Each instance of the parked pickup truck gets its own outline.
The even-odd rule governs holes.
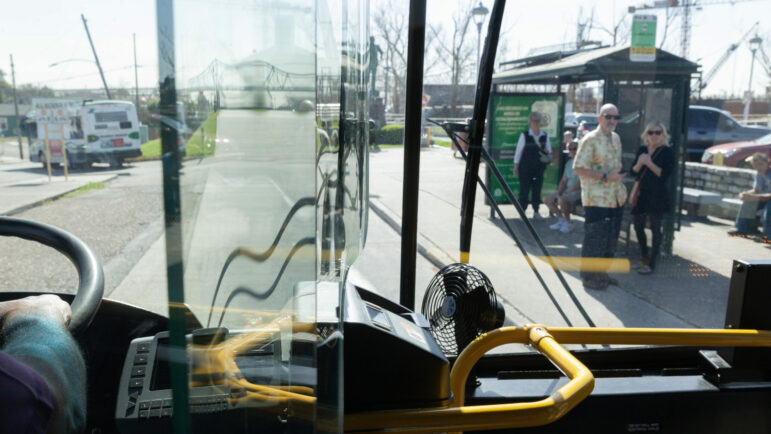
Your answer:
[[[703,152],[711,146],[725,143],[752,140],[767,134],[771,133],[771,129],[761,127],[743,126],[726,112],[707,106],[689,106],[689,113],[686,149],[688,161],[701,161]]]

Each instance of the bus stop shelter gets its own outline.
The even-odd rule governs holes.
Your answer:
[[[621,139],[624,169],[631,167],[638,147],[643,143],[640,137],[647,123],[654,120],[662,121],[670,135],[670,144],[679,159],[678,169],[669,181],[670,203],[674,204],[675,214],[665,217],[662,247],[664,252],[671,253],[674,230],[679,229],[682,206],[682,194],[685,166],[684,152],[687,130],[687,110],[689,102],[691,76],[699,70],[697,64],[662,50],[656,50],[655,60],[648,62],[631,61],[628,47],[604,47],[596,49],[554,52],[505,63],[511,68],[493,75],[494,90],[503,92],[530,90],[563,92],[563,86],[596,81],[603,82],[602,103],[612,103],[617,106],[621,117],[616,130]],[[629,189],[634,180],[627,180]]]

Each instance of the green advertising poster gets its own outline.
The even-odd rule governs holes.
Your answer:
[[[564,112],[564,98],[563,94],[504,93],[494,92],[491,96],[489,119],[490,134],[488,140],[488,149],[497,167],[502,174],[506,183],[517,197],[519,190],[519,180],[513,175],[514,157],[517,143],[521,134],[529,129],[528,116],[533,111],[541,112],[543,118],[542,129],[548,134],[552,150],[553,162],[546,167],[541,197],[557,190],[560,150]],[[500,183],[488,167],[486,176],[487,184],[495,202],[501,204],[511,203]]]
[[[656,60],[656,50],[655,46],[656,36],[656,15],[633,15],[631,44],[630,47],[630,61],[637,62],[652,62]]]

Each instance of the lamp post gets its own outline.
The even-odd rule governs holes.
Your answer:
[[[748,120],[749,110],[752,99],[752,93],[751,89],[752,85],[752,79],[754,67],[756,51],[759,49],[763,39],[756,34],[756,36],[748,41],[749,43],[752,54],[751,66],[747,93],[745,96],[745,104],[743,116],[745,122]]]
[[[471,12],[474,20],[477,25],[478,33],[477,61],[476,62],[477,68],[479,68],[480,60],[481,29],[486,17],[489,12],[487,8],[483,6],[482,2],[480,1],[478,6],[472,9]]]
[[[384,107],[384,111],[387,112],[388,110],[388,103],[389,81],[389,75],[391,71],[390,60],[390,48],[386,53],[386,66],[384,67],[385,73],[385,86]]]

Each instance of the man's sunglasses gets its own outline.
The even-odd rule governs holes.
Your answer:
[[[661,130],[649,130],[647,133],[647,135],[660,135],[664,132]]]
[[[575,147],[571,147],[567,149],[570,151],[575,151],[578,149]]]
[[[604,115],[600,115],[607,120],[620,120],[621,117],[618,115],[602,114]]]

